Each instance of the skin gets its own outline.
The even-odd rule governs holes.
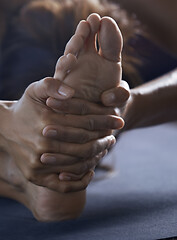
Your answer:
[[[100,16],[96,14],[91,14],[86,21],[81,21],[78,26],[74,35],[71,39],[66,46],[64,56],[60,58],[57,64],[55,74],[54,76],[59,79],[64,81],[68,86],[72,87],[75,91],[74,97],[75,97],[91,101],[92,102],[101,102],[101,95],[105,90],[110,89],[119,85],[122,77],[121,58],[121,53],[123,45],[123,41],[122,36],[118,27],[116,23],[113,19],[106,17],[100,19]],[[67,62],[69,66],[70,73],[62,76],[60,69],[63,68],[63,64],[67,65]],[[98,32],[98,38],[99,52],[97,49],[95,42],[96,36]],[[107,81],[109,77],[112,73],[112,77],[111,81]],[[106,38],[104,34],[110,31],[109,35]],[[112,36],[115,36],[113,41]]]
[[[177,113],[176,109],[177,103],[177,69],[174,70],[147,83],[130,90],[130,97],[120,112],[121,116],[125,119],[125,126],[123,130],[154,125],[166,122],[177,120]],[[176,8],[177,3],[175,0],[170,2],[165,0],[149,1],[131,0],[133,1],[125,0],[119,0],[125,8],[131,12],[133,11],[148,28],[151,38],[168,51],[175,56],[177,56],[177,43],[176,21],[177,21]],[[119,88],[115,88],[103,93],[102,99],[105,106],[118,106],[119,96]]]
[[[175,91],[176,93],[176,75],[169,74],[152,82],[149,84],[142,85],[141,87],[131,90],[129,99],[126,103],[129,93],[129,89],[125,83],[121,82],[123,88],[117,87],[102,94],[101,98],[97,98],[97,101],[101,99],[106,106],[119,106],[120,114],[126,119],[126,129],[130,129],[159,123],[165,121],[176,120],[175,106],[176,100]],[[60,220],[75,217],[81,212],[84,205],[85,197],[85,193],[81,192],[73,193],[66,197],[65,194],[57,193],[42,187],[40,187],[28,181],[23,175],[21,171],[18,168],[15,170],[20,179],[18,179],[11,173],[7,172],[5,179],[1,175],[1,194],[4,196],[11,197],[21,202],[31,209],[36,218],[42,221]],[[56,98],[48,97],[47,103],[51,106],[53,103],[55,111],[72,112],[72,114],[86,113],[90,111],[91,107],[96,108],[83,100],[82,107],[76,106],[76,102],[69,100],[61,108],[61,100],[57,100]],[[1,153],[2,165],[4,169],[15,169],[14,162],[10,159],[5,150],[6,142],[5,136],[1,135],[2,150]],[[11,104],[2,102],[2,113],[5,113]],[[66,203],[62,213],[61,208],[56,207],[60,201]],[[71,105],[76,107],[77,108],[71,110]],[[170,93],[165,97],[166,92]],[[78,202],[78,205],[72,205],[77,202]],[[4,118],[4,122],[6,122],[7,118]],[[30,203],[26,200],[30,198]],[[36,203],[35,199],[40,199]],[[146,103],[143,105],[140,103],[142,102]],[[168,108],[168,114],[165,113]],[[160,39],[157,35],[155,38]],[[167,45],[164,41],[162,44]],[[177,45],[171,44],[172,47]],[[34,200],[32,200],[32,196],[34,196]],[[136,119],[133,117],[137,115]],[[156,94],[156,93],[158,93],[158,98]],[[161,104],[161,103],[163,103],[163,108]],[[81,202],[77,201],[81,199]],[[51,202],[55,203],[51,205]],[[24,189],[22,190],[21,185]],[[142,112],[145,114],[140,114]],[[134,119],[137,121],[132,121]],[[46,204],[50,202],[50,204]]]
[[[122,128],[124,123],[120,117],[115,116],[115,110],[112,108],[105,108],[99,104],[91,103],[85,104],[84,100],[74,98],[73,103],[72,114],[63,113],[49,104],[54,100],[63,101],[73,96],[82,97],[86,96],[83,90],[85,85],[86,92],[92,91],[87,84],[87,79],[83,77],[83,83],[77,93],[67,86],[70,80],[65,84],[61,84],[57,74],[63,74],[65,83],[65,75],[74,65],[65,63],[61,69],[60,60],[57,64],[54,78],[46,78],[40,81],[35,82],[28,87],[20,100],[15,102],[9,102],[1,101],[0,106],[2,131],[0,136],[1,150],[0,194],[17,200],[29,208],[37,219],[41,221],[55,221],[74,218],[78,216],[83,209],[85,202],[85,189],[89,183],[93,175],[93,170],[100,158],[104,156],[111,145],[115,144],[115,139],[111,134],[113,129]],[[103,62],[106,71],[115,69],[118,75],[110,86],[116,86],[120,81],[121,76],[120,67],[120,60],[121,42],[120,33],[114,22],[110,19],[104,18],[102,24],[102,30],[100,30],[100,47],[105,46],[104,51],[99,53],[95,52],[90,53],[93,49],[96,31],[99,31],[99,27],[101,23],[98,15],[95,15],[90,19],[92,25],[86,29],[96,29],[93,34],[91,30],[86,37],[90,45],[87,52],[82,50],[84,44],[75,44],[74,39],[70,41],[66,48],[66,52],[71,50],[73,45],[74,53],[78,48],[82,55],[82,61],[86,61],[88,53],[90,63],[92,55],[93,61],[96,55],[99,59],[101,65]],[[103,39],[108,30],[119,38],[120,46],[112,52],[112,58],[110,61],[111,53],[106,47],[110,40],[105,43]],[[58,174],[61,172],[70,172],[81,176],[75,181],[67,181]],[[95,95],[89,94],[93,101],[101,101],[100,88]],[[76,80],[83,74],[82,69],[77,69],[73,75]],[[77,115],[79,106],[84,107],[84,112],[90,115]],[[85,34],[83,28],[75,30],[79,33],[75,35],[77,40],[78,34]],[[85,136],[81,145],[79,138],[84,135]],[[116,50],[118,55],[118,59],[115,59],[115,54]],[[72,59],[77,60],[72,52]],[[24,114],[27,109],[29,114]],[[104,88],[109,87],[103,84]],[[66,66],[70,66],[69,70]],[[51,156],[55,158],[55,162]],[[56,130],[55,135],[53,130]]]
[[[132,129],[141,127],[145,127],[158,124],[177,120],[177,113],[176,109],[177,103],[177,68],[171,72],[164,75],[154,80],[135,88],[130,91],[130,97],[126,104],[123,113],[122,111],[122,116],[125,120],[125,126],[124,130]],[[107,105],[116,106],[117,104],[118,91],[115,87],[115,89],[111,91],[114,96],[114,100],[110,101]]]
[[[96,14],[91,14],[86,21],[81,21],[78,26],[74,35],[66,46],[64,56],[61,57],[57,63],[54,77],[61,80],[69,86],[75,89],[74,97],[96,102],[101,102],[101,94],[107,89],[118,86],[120,84],[122,72],[121,67],[121,52],[123,44],[122,36],[117,25],[113,19],[106,17],[100,19],[100,16]],[[76,176],[75,177],[74,172],[70,171],[71,174],[63,174],[59,176],[68,181],[68,178],[77,179],[83,177],[86,172]],[[53,105],[52,99],[48,99],[47,105],[52,108],[57,108]],[[98,36],[99,52],[96,47],[95,40],[98,32]],[[110,73],[112,76],[112,81],[108,81]],[[52,126],[53,129],[57,129],[57,126]],[[110,35],[105,36],[108,31]]]
[[[81,212],[85,203],[85,191],[80,191],[87,187],[93,175],[93,171],[88,171],[96,165],[99,160],[106,153],[105,149],[109,148],[116,141],[110,136],[83,144],[72,144],[66,143],[73,139],[73,131],[70,130],[74,122],[71,114],[67,124],[65,116],[56,113],[46,106],[44,97],[46,81],[50,81],[45,79],[34,84],[30,85],[21,99],[17,102],[1,102],[0,106],[1,118],[1,151],[0,194],[17,200],[21,202],[29,208],[37,219],[41,221],[54,221],[77,217]],[[57,144],[55,139],[52,143],[51,138],[43,137],[42,132],[46,125],[46,121],[52,125],[61,121],[70,126],[69,131],[65,128],[65,132],[68,136],[63,143]],[[59,181],[58,173],[69,167],[78,174],[83,170],[87,172],[81,180],[68,182],[64,181]],[[60,155],[57,169],[53,163],[50,168],[40,162],[40,157],[43,152],[52,151]],[[96,127],[102,125],[104,129],[118,123],[116,117],[108,116],[103,123],[99,119],[95,118],[91,134],[87,130],[87,135],[90,140],[96,137],[92,135]],[[77,116],[73,119],[77,119],[73,129],[77,128],[76,123],[86,129],[90,127],[86,118],[83,115],[84,121]],[[81,136],[85,130],[78,128],[76,137],[80,137],[78,131],[81,131]],[[59,81],[51,78],[50,82],[54,80],[57,88]],[[81,158],[82,153],[86,160],[78,162]],[[27,108],[30,115],[24,113]],[[62,152],[57,148],[62,145]],[[58,203],[60,207],[54,211]],[[104,110],[101,107],[100,113]],[[43,94],[41,96],[38,90]],[[64,155],[63,149],[66,149]],[[28,125],[24,124],[28,121]],[[41,87],[38,89],[38,84]],[[51,89],[52,93],[55,90]]]
[[[123,81],[123,88],[117,87],[104,92],[101,98],[104,105],[118,108],[118,113],[125,119],[125,126],[120,132],[130,129],[149,126],[171,121],[175,121],[177,117],[176,107],[177,103],[177,97],[176,93],[177,87],[177,71],[175,68],[173,71],[167,74],[138,87],[130,90],[127,84]],[[176,1],[171,2],[165,1],[150,1],[144,2],[137,0],[130,1],[126,0],[121,3],[127,10],[135,12],[142,22],[146,24],[153,40],[170,52],[175,55],[177,54],[176,42],[177,38],[176,31],[176,13],[175,11]],[[130,96],[127,101],[124,97],[130,94]],[[123,96],[123,100],[121,105],[121,96]]]

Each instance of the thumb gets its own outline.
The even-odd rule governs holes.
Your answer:
[[[63,100],[71,98],[74,94],[74,89],[73,89],[62,82],[61,82],[57,79],[48,77],[38,81],[37,81],[33,83],[28,87],[26,91],[28,95],[29,95],[34,99],[40,100],[44,102],[50,97],[61,100]]]
[[[111,89],[108,90],[102,93],[101,97],[102,103],[106,106],[118,107],[122,107],[122,105],[126,104],[126,103],[130,96],[130,91],[129,86],[126,81],[121,80],[120,85],[115,88]]]

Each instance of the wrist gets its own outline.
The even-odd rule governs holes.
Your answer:
[[[177,69],[171,72],[148,83],[143,84],[131,90],[129,99],[122,117],[125,119],[126,124],[125,128],[130,129],[155,125],[171,121],[177,121],[177,114],[176,107],[177,97],[176,93],[177,89]]]
[[[146,110],[145,112],[146,106],[146,98],[145,98],[143,93],[137,89],[131,89],[130,92],[130,96],[125,107],[121,117],[123,118],[125,122],[125,126],[123,130],[123,131],[133,129],[141,126],[142,122],[142,115],[146,114]]]

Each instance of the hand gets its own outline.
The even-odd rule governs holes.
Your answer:
[[[102,103],[106,106],[113,107],[117,108],[116,109],[117,114],[125,120],[125,124],[126,126],[126,119],[123,118],[125,118],[125,114],[128,103],[131,101],[130,90],[128,83],[125,81],[121,80],[120,85],[117,87],[104,92],[102,95]],[[122,129],[125,129],[126,127],[125,125],[125,128]]]
[[[86,100],[83,100],[74,98],[67,100],[63,101],[51,98],[48,98],[47,103],[46,101],[47,106],[48,106],[57,112],[63,112],[71,114],[85,115],[87,119],[91,117],[92,121],[93,120],[95,116],[92,114],[97,114],[97,118],[100,118],[100,122],[105,119],[106,115],[116,115],[117,113],[113,107],[105,107],[100,104],[98,104],[92,103]],[[80,158],[76,167],[76,164],[75,167],[71,165],[69,166],[69,162],[64,161],[66,162],[64,163],[68,165],[65,169],[63,168],[64,172],[61,172],[59,176],[60,180],[80,180],[90,169],[94,169],[98,163],[98,161],[102,158],[107,154],[107,150],[92,158],[94,159],[86,159]],[[85,134],[81,128],[79,132],[78,133],[78,129],[76,129],[77,133],[77,136],[74,140],[74,132],[71,136],[70,140],[73,142],[78,142],[82,143],[90,141],[89,136],[90,134],[90,136],[96,133],[98,134],[100,132],[88,131],[85,136]],[[118,129],[123,127],[123,122],[122,120],[122,125],[116,126],[114,127]],[[112,134],[112,131],[108,131],[107,134],[108,135]],[[59,157],[58,160],[58,165],[61,161]],[[62,133],[62,129],[61,128],[58,132]],[[98,139],[98,136],[95,135],[95,139]],[[93,127],[91,127],[90,130],[93,130]],[[65,134],[62,134],[64,138]],[[49,162],[48,164],[52,164],[52,161],[51,163]],[[94,124],[90,124],[92,125],[97,126]],[[108,127],[111,125],[107,122],[110,125],[106,127]]]
[[[110,136],[104,137],[98,140],[94,140],[88,143],[76,145],[77,144],[69,144],[66,142],[70,142],[71,134],[66,130],[66,134],[68,134],[68,138],[66,137],[65,142],[61,142],[56,139],[52,139],[44,135],[49,131],[50,127],[63,125],[64,128],[76,128],[81,126],[83,129],[88,130],[112,129],[123,124],[120,118],[111,116],[105,116],[103,119],[99,117],[89,118],[69,115],[59,114],[55,112],[45,105],[46,101],[50,96],[56,99],[65,99],[66,97],[59,94],[58,90],[62,86],[58,80],[51,78],[46,78],[29,86],[22,97],[18,102],[14,102],[9,109],[8,115],[3,128],[2,133],[6,139],[8,144],[8,151],[13,158],[17,166],[21,171],[27,180],[32,182],[37,185],[43,186],[59,192],[78,191],[84,189],[88,184],[93,173],[91,171],[83,177],[80,181],[66,182],[59,181],[58,173],[63,170],[61,166],[62,165],[49,167],[40,161],[41,155],[43,156],[56,153],[56,156],[63,156],[60,161],[64,161],[67,155],[70,161],[85,157],[91,158],[106,150],[115,140]],[[95,138],[94,133],[90,139]],[[48,129],[46,131],[46,125]]]
[[[120,85],[115,88],[109,90],[104,92],[102,95],[102,103],[106,106],[112,107],[116,107],[120,109],[123,109],[125,107],[130,96],[130,90],[129,86],[127,82],[123,80],[121,80]]]
[[[128,85],[127,82],[126,82],[122,80],[117,88],[111,89],[107,91],[102,94],[102,102],[106,107],[102,106],[99,104],[91,103],[85,100],[77,99],[71,99],[63,101],[51,98],[51,97],[47,100],[46,104],[57,112],[61,111],[66,113],[82,115],[86,115],[95,114],[104,116],[103,115],[105,114],[118,115],[122,116],[128,101],[130,94],[130,90]],[[88,169],[86,169],[83,172],[84,168],[77,168],[81,170],[80,172],[75,170],[71,168],[68,168],[68,171],[66,168],[65,171],[61,172],[59,176],[60,180],[65,180],[63,181],[72,180],[78,180],[82,179],[82,178]],[[97,156],[96,157],[97,161],[95,161],[95,167],[98,160],[108,153],[105,150],[104,152]],[[119,129],[123,127],[123,123],[121,127],[120,125],[118,129]],[[91,163],[90,159],[87,163]],[[86,165],[89,166],[89,164]]]

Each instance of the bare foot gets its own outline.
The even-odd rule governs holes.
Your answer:
[[[9,158],[7,154],[0,153],[1,160],[3,159],[1,167],[0,178],[0,195],[5,197],[14,199],[19,202],[23,204],[32,212],[34,216],[37,220],[46,222],[47,221],[58,221],[75,218],[79,216],[81,212],[81,206],[84,206],[85,200],[83,197],[83,192],[79,193],[82,195],[78,202],[78,193],[73,193],[63,194],[55,192],[43,187],[38,186],[26,180],[20,171],[16,166],[13,160]]]
[[[56,69],[54,77],[64,81],[68,85],[74,88],[76,92],[74,97],[90,100],[88,101],[98,102],[102,100],[100,98],[102,93],[106,90],[110,89],[117,86],[120,82],[122,76],[121,61],[121,55],[122,47],[123,43],[122,36],[118,27],[114,20],[108,17],[100,18],[97,14],[93,14],[88,17],[87,21],[81,21],[78,26],[76,30],[75,34],[68,43],[65,50],[65,55],[60,58],[56,66]],[[98,45],[99,51],[97,48],[97,44],[96,39],[98,35]]]
[[[66,47],[65,54],[57,63],[55,77],[61,79],[76,90],[76,97],[87,99],[96,102],[100,101],[100,96],[102,92],[118,85],[121,78],[121,60],[122,38],[119,30],[114,21],[107,17],[100,19],[98,15],[92,14],[87,20],[80,23],[75,34]],[[0,186],[0,195],[15,199],[22,203],[30,209],[35,217],[37,219],[41,221],[56,221],[66,219],[76,218],[84,205],[85,199],[83,196],[84,192],[79,192],[82,196],[78,198],[78,193],[70,193],[64,194],[55,192],[43,187],[37,186],[25,179],[23,175],[14,163],[13,159],[4,153],[3,152],[1,157]],[[96,34],[99,34],[98,40],[99,44],[99,52],[96,48]]]

